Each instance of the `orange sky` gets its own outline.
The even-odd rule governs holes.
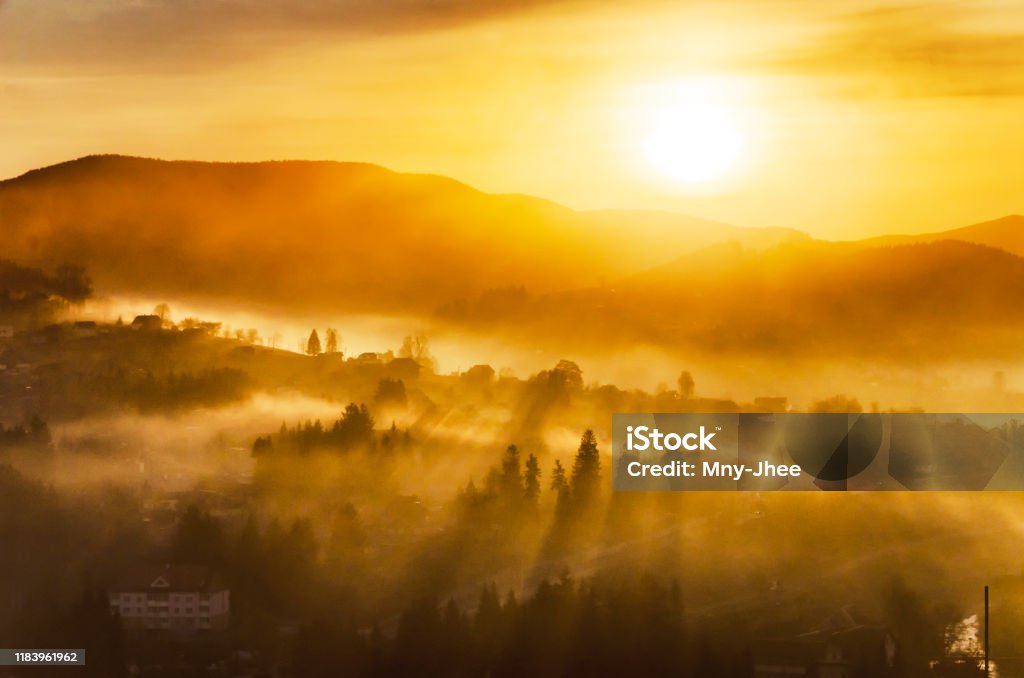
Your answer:
[[[396,169],[450,175],[488,191],[533,193],[577,208],[644,207],[674,210],[744,225],[794,226],[824,237],[855,237],[893,231],[938,230],[1023,211],[1024,141],[1024,6],[1018,1],[912,4],[778,0],[600,3],[583,0],[311,0],[300,4],[273,0],[0,0],[0,177],[90,153],[112,152],[162,157],[219,160],[306,158],[370,161]],[[743,149],[724,175],[694,185],[661,174],[643,153],[652,127],[674,91],[698,86],[742,133]]]

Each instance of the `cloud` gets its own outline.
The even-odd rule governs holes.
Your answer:
[[[37,70],[69,72],[189,72],[249,60],[308,43],[341,42],[375,36],[430,31],[564,6],[591,6],[596,13],[606,6],[596,0],[277,0],[59,0],[0,0],[0,70]],[[745,25],[754,16],[783,21],[788,30],[776,32],[786,43],[751,59],[745,40],[729,46],[738,56],[724,61],[743,69],[834,77],[840,88],[869,96],[879,93],[906,96],[1007,96],[1024,94],[1024,29],[1007,28],[1024,17],[1017,0],[990,0],[984,3],[870,4],[873,0],[855,0],[861,11],[838,13],[836,8],[849,8],[854,0],[817,4],[813,10],[791,0],[728,0],[724,2],[693,0],[686,7],[705,6],[740,14],[730,21]],[[641,0],[630,7],[666,8],[674,5],[666,0]]]
[[[387,0],[309,0],[299,3],[288,0],[148,0],[144,2],[122,2],[114,4],[106,13],[111,20],[126,20],[132,26],[156,29],[165,34],[176,28],[211,29],[242,29],[337,28],[351,30],[379,30],[441,26],[484,18],[496,14],[512,13],[564,0]]]
[[[994,28],[999,22],[999,12],[969,13],[961,6],[931,5],[888,5],[845,15],[818,41],[765,59],[759,64],[774,70],[832,76],[867,76],[875,81],[875,86],[909,96],[1016,96],[1024,93],[1024,32]]]
[[[326,37],[440,29],[499,16],[516,14],[554,5],[578,3],[585,0],[302,0],[106,0],[84,5],[75,0],[0,0],[0,58],[43,64],[68,63],[89,64],[122,62],[127,67],[145,68],[165,61],[179,66],[219,59],[233,59],[263,52],[285,42],[305,37]]]

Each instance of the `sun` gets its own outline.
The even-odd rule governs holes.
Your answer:
[[[736,165],[744,150],[745,138],[735,112],[717,97],[713,88],[701,83],[675,84],[668,96],[662,96],[647,117],[645,133],[642,140],[644,157],[651,166],[670,180],[687,184],[701,184],[720,178]]]

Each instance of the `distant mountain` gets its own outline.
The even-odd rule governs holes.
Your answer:
[[[670,212],[647,210],[603,210],[582,213],[589,223],[589,231],[597,237],[607,238],[616,242],[626,241],[647,254],[645,258],[649,261],[653,252],[684,254],[716,244],[730,242],[738,244],[749,250],[760,250],[784,243],[810,242],[811,238],[800,230],[778,227],[746,228]]]
[[[905,361],[1017,355],[1024,332],[1024,259],[1000,249],[950,239],[932,243],[871,247],[816,241],[798,241],[754,251],[733,243],[716,245],[612,284],[528,299],[510,299],[508,314],[493,314],[496,303],[466,307],[470,312],[460,316],[457,309],[448,309],[456,322],[485,327],[510,314],[517,319],[516,326],[551,337],[592,337],[608,347],[648,344],[685,353],[765,355],[802,357],[845,356],[898,358]]]
[[[897,235],[885,236],[859,241],[861,246],[876,246],[933,242],[944,240],[956,240],[999,248],[1020,256],[1024,256],[1024,215],[1010,215],[1001,218],[947,231],[914,235]]]
[[[537,293],[592,285],[649,268],[708,244],[730,240],[755,248],[806,236],[796,231],[748,229],[672,215],[644,212],[577,212],[550,202],[525,196],[489,195],[445,177],[396,173],[370,164],[296,161],[252,163],[173,162],[118,156],[92,156],[38,170],[0,183],[0,225],[5,237],[3,257],[46,268],[68,261],[86,266],[95,280],[98,293],[217,299],[267,306],[376,312],[423,312],[455,297],[519,284]]]
[[[672,350],[733,353],[885,355],[919,357],[1012,355],[1024,340],[1024,219],[1014,216],[941,233],[846,242],[819,241],[790,229],[752,229],[656,211],[577,211],[530,196],[486,194],[446,177],[397,173],[369,164],[322,162],[211,163],[163,161],[116,156],[93,156],[34,171],[0,184],[0,258],[51,270],[65,262],[87,266],[98,294],[234,303],[254,312],[262,308],[425,316],[475,331],[512,333],[529,342],[573,342],[595,348],[648,343]]]
[[[997,248],[952,240],[878,247],[849,248],[840,244],[816,242],[786,245],[758,252],[745,252],[735,247],[717,246],[631,279],[619,289],[623,297],[647,300],[648,308],[659,308],[672,322],[661,327],[667,341],[691,341],[700,346],[749,351],[815,352],[931,357],[1015,353],[1024,334],[1024,259]]]

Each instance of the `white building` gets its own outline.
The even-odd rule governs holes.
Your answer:
[[[115,585],[108,593],[111,611],[119,615],[126,630],[162,630],[182,632],[197,632],[225,629],[228,624],[230,613],[230,591],[204,567],[167,565],[161,567],[141,569],[131,573]]]

